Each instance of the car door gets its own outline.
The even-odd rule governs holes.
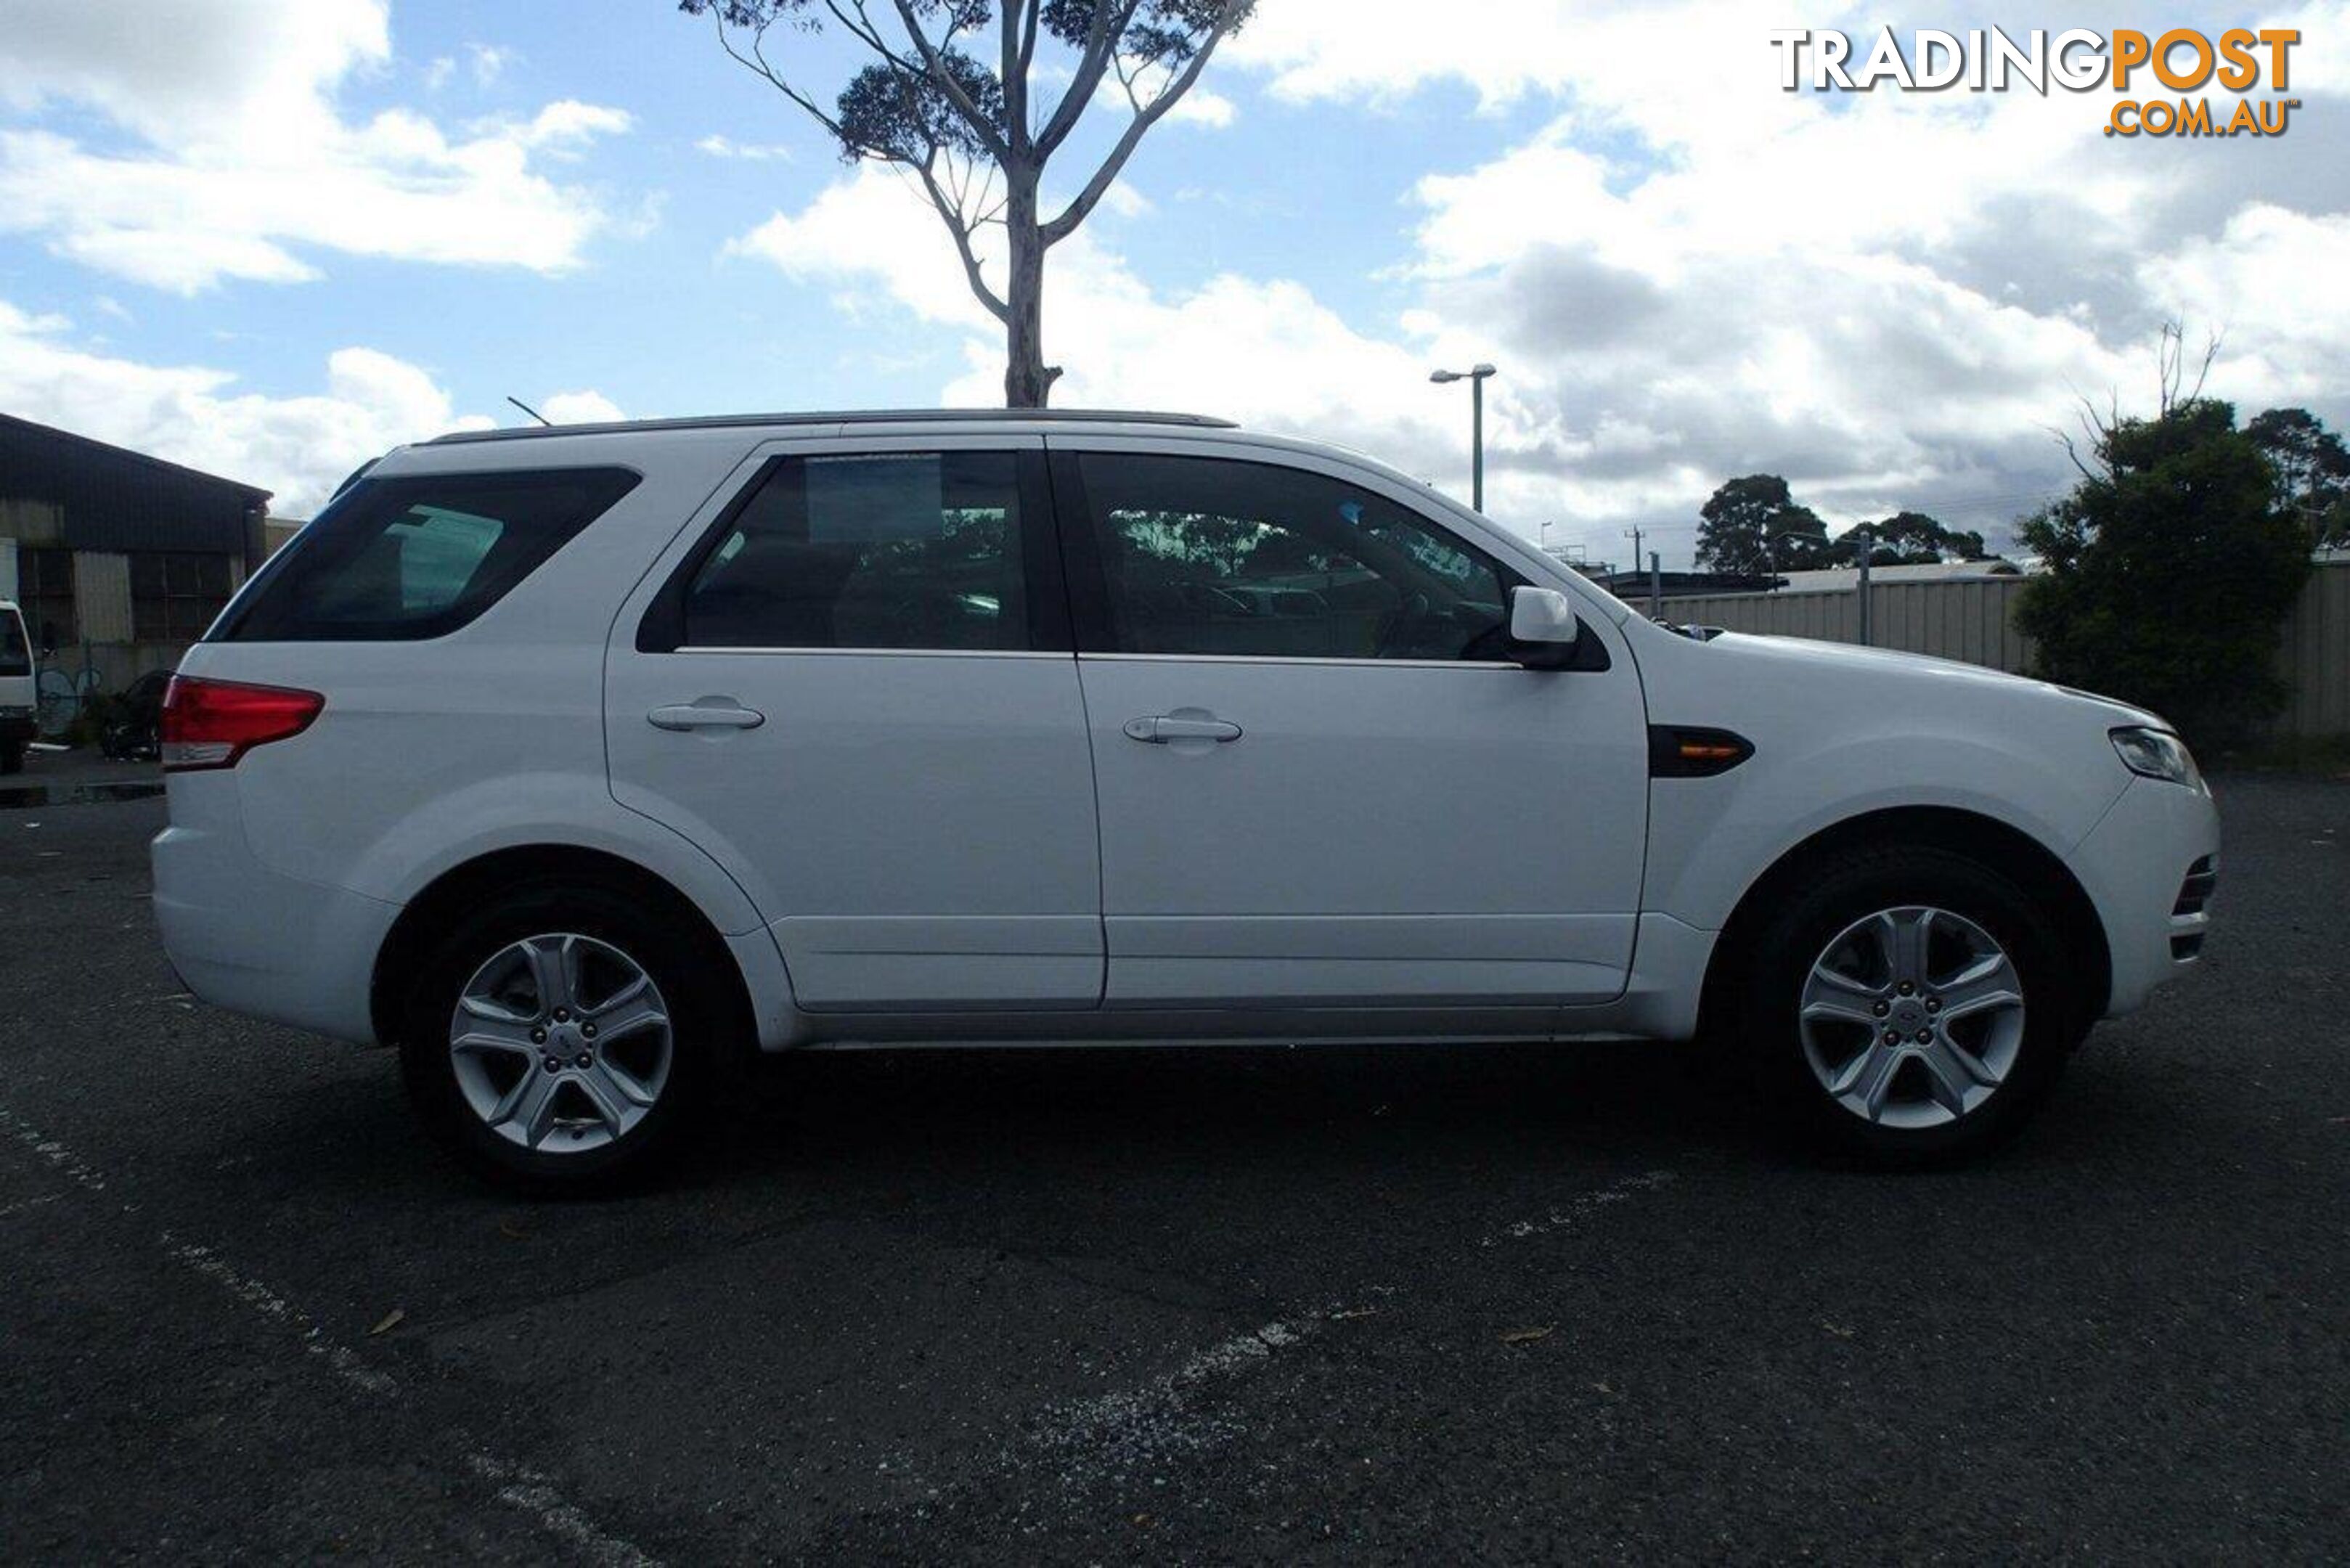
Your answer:
[[[1612,622],[1596,607],[1585,618],[1583,669],[1534,670],[1512,662],[1506,630],[1508,589],[1529,579],[1493,549],[1422,513],[1406,485],[1342,462],[1261,448],[1154,450],[1149,442],[1055,435],[1053,472],[1069,562],[1100,810],[1108,1006],[1550,1005],[1606,1000],[1622,992],[1631,961],[1646,828],[1646,718],[1636,671]]]
[[[1093,1008],[1103,980],[1094,786],[1038,438],[972,435],[889,441],[797,441],[764,447],[717,515],[687,530],[623,610],[608,653],[607,731],[615,797],[671,826],[726,865],[774,929],[799,1006],[807,1010]]]

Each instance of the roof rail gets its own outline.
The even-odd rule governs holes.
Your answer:
[[[768,427],[794,428],[832,424],[1005,421],[1048,423],[1138,423],[1218,429],[1238,428],[1234,421],[1193,414],[1102,410],[995,409],[941,409],[784,412],[691,417],[453,431],[424,442],[432,445],[539,439],[570,435]]]

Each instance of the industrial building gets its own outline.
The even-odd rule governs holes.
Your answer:
[[[13,417],[0,414],[0,597],[17,600],[43,669],[63,670],[83,690],[118,691],[146,670],[173,665],[266,554],[265,523],[270,492]]]

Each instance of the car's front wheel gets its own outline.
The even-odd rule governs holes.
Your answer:
[[[412,1100],[430,1128],[470,1167],[493,1179],[544,1194],[602,1190],[641,1175],[671,1149],[705,1094],[726,1022],[710,958],[676,929],[650,919],[619,892],[591,885],[539,888],[492,905],[461,921],[419,966],[410,989],[401,1044],[403,1071]]]
[[[2028,895],[1991,867],[1946,850],[1920,846],[1858,850],[1822,867],[1767,920],[1752,951],[1742,990],[1745,1034],[1779,1100],[1801,1128],[1825,1144],[1886,1165],[1929,1165],[1967,1158],[2012,1136],[2046,1096],[2084,1026],[2060,936]]]

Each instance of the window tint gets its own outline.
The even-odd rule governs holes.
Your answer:
[[[1079,462],[1101,560],[1116,649],[1140,653],[1368,659],[1506,660],[1506,591],[1517,579],[1496,563],[1404,507],[1340,480],[1272,465],[1212,459],[1087,453]]]
[[[363,479],[345,490],[273,558],[217,637],[237,640],[414,639],[445,635],[480,616],[638,483],[638,474],[616,468]]]
[[[773,463],[691,579],[683,602],[683,643],[702,647],[984,649],[1023,649],[1030,646],[1024,582],[1017,460],[1011,452],[935,452],[782,459]]]

